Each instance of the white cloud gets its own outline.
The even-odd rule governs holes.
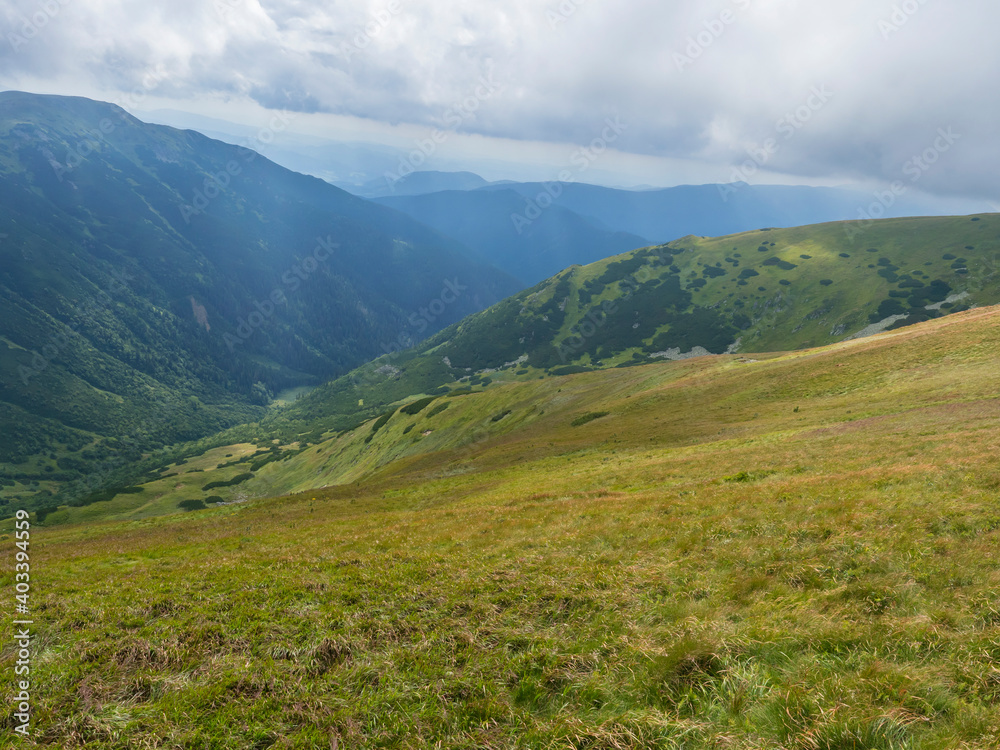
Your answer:
[[[834,96],[785,142],[766,169],[819,179],[899,179],[907,160],[931,146],[938,128],[951,127],[963,137],[922,179],[921,188],[945,193],[992,194],[1000,151],[992,131],[999,109],[990,88],[1000,72],[1000,50],[994,39],[1000,8],[987,0],[840,0],[836,3],[787,0],[548,0],[483,0],[475,4],[453,0],[335,0],[321,4],[295,0],[53,0],[0,0],[0,87],[43,81],[47,91],[104,92],[109,99],[140,84],[149,71],[160,70],[151,94],[177,103],[212,97],[251,98],[268,107],[293,107],[385,122],[434,126],[490,72],[507,87],[462,124],[463,131],[517,140],[585,143],[608,114],[619,113],[631,126],[618,147],[623,151],[675,159],[699,159],[720,170],[745,159],[745,148],[774,136],[780,119],[805,103],[814,87],[829,87]]]

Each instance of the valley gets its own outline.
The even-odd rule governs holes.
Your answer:
[[[168,447],[106,473],[104,485],[68,501],[73,506],[114,499],[112,517],[174,512],[180,502],[265,496],[352,481],[383,462],[375,441],[361,442],[368,424],[411,401],[492,389],[495,385],[531,382],[574,372],[629,367],[695,355],[776,351],[817,347],[941,317],[972,307],[1000,303],[1000,224],[994,214],[981,216],[885,220],[865,228],[863,236],[855,236],[858,223],[838,223],[790,229],[772,229],[713,239],[690,237],[662,246],[642,249],[567,271],[438,333],[410,350],[399,348],[339,378],[309,390],[298,399],[255,420],[191,442]],[[205,465],[203,471],[167,487],[159,478],[172,464],[230,444],[256,444],[256,453],[242,464]],[[412,435],[391,450],[426,450],[467,438],[460,426],[451,423],[431,436]],[[246,475],[239,485],[219,490],[201,490],[206,484],[231,481],[236,475]],[[55,514],[54,519],[94,515],[92,509]],[[66,503],[41,498],[35,507],[53,509]],[[17,468],[26,475],[45,476],[30,463]],[[28,488],[21,482],[6,491],[12,497]],[[298,453],[308,446],[317,459],[309,462]]]

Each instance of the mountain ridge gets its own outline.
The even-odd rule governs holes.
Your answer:
[[[393,196],[374,199],[376,203],[395,208],[466,244],[477,248],[499,268],[517,277],[528,287],[572,265],[585,264],[651,244],[647,238],[626,232],[610,230],[567,208],[555,205],[539,215],[537,220],[520,227],[510,219],[524,209],[523,197],[514,189],[498,187],[486,192],[480,190],[439,192],[410,196]]]
[[[383,345],[405,333],[416,340],[519,289],[519,284],[466,247],[392,209],[370,203],[314,177],[293,173],[254,153],[187,131],[143,123],[116,106],[84,99],[7,92],[0,95],[0,290],[0,409],[11,428],[0,441],[0,460],[18,465],[3,471],[28,476],[41,487],[51,486],[42,465],[54,476],[80,475],[82,463],[67,456],[59,466],[37,458],[67,450],[134,456],[150,448],[207,434],[261,415],[275,393],[297,386],[318,384],[384,352]],[[436,302],[455,280],[465,291],[414,330],[409,318]],[[132,447],[124,449],[119,438],[127,436]]]

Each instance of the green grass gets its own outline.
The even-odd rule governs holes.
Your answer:
[[[62,748],[205,747],[337,747],[640,748],[990,748],[1000,744],[1000,599],[998,588],[1000,403],[994,382],[1000,359],[1000,310],[977,310],[872,339],[791,354],[690,360],[508,385],[453,400],[448,410],[427,421],[432,435],[401,435],[408,419],[392,419],[359,454],[370,425],[261,470],[263,474],[339,461],[349,484],[170,517],[33,529],[32,548],[36,641],[36,744]],[[574,429],[571,420],[594,409],[615,415]],[[370,462],[355,477],[346,467],[366,454]],[[6,648],[0,669],[11,670],[13,650]],[[0,586],[10,591],[14,573],[7,567]]]

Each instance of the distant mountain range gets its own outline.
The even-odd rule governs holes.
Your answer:
[[[642,191],[632,191],[575,183],[508,183],[483,185],[471,192],[454,190],[416,195],[398,195],[376,199],[484,252],[491,261],[527,284],[534,284],[573,264],[591,263],[624,250],[659,244],[687,235],[715,237],[768,227],[782,228],[858,218],[860,210],[869,207],[873,196],[843,189],[784,186],[752,186],[745,184],[688,186]],[[902,198],[886,214],[897,218],[935,214],[935,203]],[[416,173],[403,185],[406,190],[447,181],[440,174],[432,180],[414,181]]]
[[[324,382],[404,343],[410,344],[519,290],[520,284],[464,246],[397,211],[365,201],[316,178],[290,172],[251,151],[214,141],[196,132],[144,124],[115,106],[84,99],[0,93],[0,419],[4,426],[0,462],[17,463],[56,446],[131,452],[202,435],[261,415],[273,396],[284,389]]]
[[[539,214],[536,220],[517,225],[511,219],[525,211],[525,198],[515,189],[496,189],[487,191],[447,191],[420,195],[378,198],[376,202],[400,210],[480,251],[496,265],[522,281],[525,286],[537,283],[572,265],[589,263],[651,244],[647,238],[628,232],[611,230],[576,212],[556,204]]]
[[[401,175],[400,164],[407,164],[405,150],[369,143],[326,142],[286,131],[268,134],[267,144],[260,142],[257,131],[245,126],[179,112],[159,111],[148,116],[166,124],[195,128],[211,136],[237,144],[248,143],[289,168],[326,179],[352,193],[391,206],[483,253],[490,261],[520,280],[524,286],[535,284],[573,264],[587,264],[630,249],[667,242],[688,235],[714,237],[768,227],[783,228],[859,218],[875,201],[873,194],[850,189],[791,186],[753,186],[742,183],[635,189],[612,188],[575,182],[491,182],[470,171],[421,170]],[[913,192],[895,197],[891,207],[876,206],[879,218],[964,214],[986,210],[986,206],[971,201],[934,199]]]
[[[487,186],[484,190],[514,190],[524,197],[521,214],[512,218],[512,223],[532,220],[532,215],[549,203],[573,211],[608,230],[628,232],[647,238],[650,244],[659,244],[689,235],[715,237],[769,227],[783,228],[859,218],[859,211],[872,203],[872,195],[851,190],[794,186],[752,186],[744,183],[683,186],[641,191],[624,190],[577,183],[523,183],[515,185]],[[933,203],[903,197],[888,210],[885,218],[931,215],[940,214],[940,207]]]
[[[493,185],[504,185],[509,183],[490,183],[480,176],[471,172],[418,171],[395,179],[389,179],[383,176],[364,185],[349,190],[353,193],[366,198],[378,198],[396,196],[413,196],[446,191],[470,191]]]

